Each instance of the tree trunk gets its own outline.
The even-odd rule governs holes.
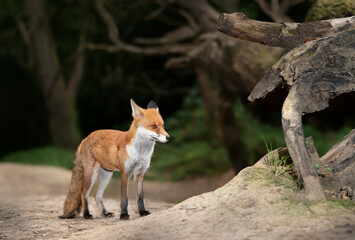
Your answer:
[[[308,200],[312,201],[316,201],[325,200],[325,196],[317,173],[313,164],[308,154],[306,147],[303,130],[302,123],[302,112],[299,111],[299,104],[298,102],[302,100],[298,98],[296,88],[292,88],[289,93],[284,103],[282,110],[282,124],[286,143],[288,150],[297,170],[299,179],[303,182],[305,191],[305,195]]]
[[[30,31],[30,37],[34,55],[34,59],[37,76],[41,85],[42,90],[49,117],[50,134],[54,145],[59,147],[72,148],[78,143],[79,137],[78,127],[76,121],[76,115],[74,102],[70,101],[63,77],[60,73],[58,58],[51,35],[47,18],[42,0],[25,0],[23,3],[23,11],[26,18],[28,27]]]
[[[240,134],[239,127],[237,126],[236,119],[233,112],[233,106],[236,98],[237,97],[224,92],[216,85],[220,81],[211,79],[211,75],[205,69],[195,68],[196,72],[202,95],[204,100],[207,118],[207,123],[210,135],[210,139],[218,139],[223,145],[227,151],[229,159],[236,174],[249,165],[248,159],[244,149]]]

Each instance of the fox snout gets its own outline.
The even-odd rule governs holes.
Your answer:
[[[162,136],[158,141],[162,143],[166,143],[167,142],[171,139],[170,135],[166,132],[164,128],[162,128],[161,127],[159,136]]]
[[[168,134],[166,137],[165,135],[165,140],[163,141],[161,141],[161,143],[165,143],[169,141],[171,138]]]
[[[159,142],[162,143],[166,143],[172,138],[168,135],[165,135],[167,136],[161,134],[156,137],[153,137],[154,140]]]

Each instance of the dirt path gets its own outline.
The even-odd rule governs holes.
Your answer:
[[[153,214],[143,218],[137,216],[135,200],[130,199],[129,211],[132,220],[127,221],[120,221],[118,217],[107,219],[100,217],[94,199],[89,199],[89,205],[94,216],[94,220],[74,219],[63,220],[56,217],[61,213],[70,176],[70,172],[62,169],[47,167],[28,166],[8,164],[0,164],[0,239],[323,239],[355,239],[355,209],[354,205],[343,207],[329,201],[314,205],[308,205],[291,198],[294,194],[291,184],[288,188],[283,187],[289,183],[276,180],[269,174],[267,169],[260,167],[247,168],[226,185],[214,191],[190,198],[177,205],[170,203],[159,202],[147,199],[147,207]],[[155,193],[160,196],[169,196],[164,200],[185,198],[183,193],[173,194],[181,189],[191,194],[197,183],[211,187],[213,180],[201,180],[181,183],[152,183],[146,184],[147,189],[152,188],[147,195]],[[106,198],[105,203],[107,209],[118,215],[118,199]],[[170,194],[159,194],[159,187]]]
[[[92,221],[83,221],[83,219],[65,220],[61,220],[56,217],[62,214],[62,207],[68,188],[71,176],[71,171],[55,167],[50,167],[5,163],[0,163],[0,239],[50,239],[73,238],[80,236],[87,230],[97,228],[97,225],[104,226],[115,226],[122,223],[117,217],[110,219],[101,218],[93,197],[90,197],[89,202],[90,209],[95,219]],[[145,181],[144,185],[147,209],[154,213],[170,208],[176,203],[195,195],[205,192],[213,190],[223,185],[233,177],[233,172],[231,171],[219,177],[209,178],[201,178],[179,182],[163,182]],[[119,203],[120,181],[118,178],[113,178],[106,190],[104,198],[106,208],[118,215],[119,211]],[[130,181],[130,189],[129,212],[131,216],[131,220],[138,219],[138,214],[136,208],[134,188],[133,181]],[[106,239],[103,235],[102,239]]]
[[[72,172],[62,168],[16,164],[10,163],[0,163],[0,195],[18,195],[22,196],[35,195],[64,195],[67,193]],[[176,203],[195,195],[210,191],[222,186],[234,177],[233,171],[229,171],[221,176],[209,178],[200,178],[178,182],[166,182],[144,181],[144,186],[145,196],[154,201],[158,201]],[[120,185],[120,179],[113,177],[105,191],[104,197],[119,199]],[[135,193],[133,181],[130,181],[129,191],[131,200],[135,198]],[[92,194],[93,195],[94,191],[93,189]]]

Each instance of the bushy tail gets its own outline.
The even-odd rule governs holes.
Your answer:
[[[78,216],[80,212],[82,203],[81,202],[81,195],[83,188],[83,167],[79,157],[79,151],[77,151],[75,157],[75,159],[73,165],[71,182],[68,194],[67,193],[66,199],[64,203],[63,215],[58,217],[61,218],[74,218]]]

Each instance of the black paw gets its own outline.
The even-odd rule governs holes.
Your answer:
[[[88,213],[89,214],[84,214],[83,218],[84,217],[86,219],[93,219],[93,216],[92,215]]]
[[[71,215],[66,215],[58,216],[58,218],[63,219],[72,219],[76,217],[76,215],[74,214],[69,214]]]
[[[146,216],[150,214],[150,212],[146,210],[141,210],[143,211],[139,211],[139,213],[141,217]]]
[[[115,217],[113,216],[115,215],[111,212],[105,212],[104,215],[104,217],[109,218]]]
[[[127,214],[121,214],[120,217],[121,220],[129,220],[130,216]]]

